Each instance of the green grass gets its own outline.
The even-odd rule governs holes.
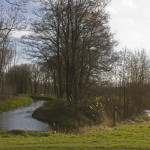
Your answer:
[[[49,132],[32,132],[16,130],[10,131],[1,131],[0,134],[0,150],[51,150],[49,149],[56,150],[99,150],[103,149],[112,150],[133,150],[137,149],[142,150],[150,149],[150,125],[129,125],[127,126],[122,126],[111,128],[103,128],[97,127],[89,129],[83,134],[77,135],[53,134]]]
[[[11,100],[1,100],[0,103],[0,112],[1,112],[15,108],[19,106],[21,106],[28,103],[33,101],[33,99],[29,97],[24,96],[20,95],[22,96],[17,96]]]

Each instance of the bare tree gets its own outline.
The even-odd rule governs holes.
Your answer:
[[[117,93],[115,95],[116,101],[119,100],[116,105],[117,105],[119,114],[122,115],[119,117],[123,118],[127,118],[130,116],[134,115],[142,110],[143,106],[144,98],[145,85],[147,84],[149,77],[149,63],[148,59],[144,50],[139,50],[134,52],[128,51],[130,50],[125,49],[125,51],[120,53],[120,59],[116,68],[116,73],[115,75],[117,79],[116,82],[115,88],[117,89]]]
[[[1,94],[3,94],[4,84],[4,74],[6,70],[6,68],[11,62],[15,51],[15,47],[13,43],[13,41],[10,36],[12,32],[13,31],[17,29],[21,29],[20,22],[21,24],[22,19],[19,13],[20,10],[17,8],[10,8],[7,13],[7,14],[3,11],[1,11],[0,22],[0,80]]]
[[[113,52],[113,47],[116,43],[113,38],[113,35],[110,31],[108,24],[108,16],[104,8],[108,5],[108,1],[101,0],[97,1],[74,0],[70,1],[64,0],[52,1],[54,0],[50,0],[41,2],[42,7],[36,14],[38,18],[32,24],[32,29],[34,34],[26,38],[23,43],[29,45],[28,53],[33,57],[38,59],[38,60],[53,64],[54,72],[55,70],[56,79],[58,90],[58,97],[66,96],[68,101],[72,100],[76,102],[80,99],[82,99],[85,94],[88,83],[92,83],[92,79],[97,72],[98,71],[107,71],[111,69],[111,65],[114,61]]]

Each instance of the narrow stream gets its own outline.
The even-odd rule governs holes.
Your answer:
[[[41,106],[44,105],[45,101],[37,101],[18,108],[14,110],[8,111],[1,113],[0,114],[0,130],[4,130],[19,129],[27,130],[32,131],[48,131],[50,130],[50,126],[46,123],[40,121],[36,119],[32,118],[32,114],[34,110],[35,110]]]

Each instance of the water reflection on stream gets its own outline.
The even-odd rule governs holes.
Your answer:
[[[0,130],[5,130],[16,129],[20,129],[34,131],[48,131],[50,130],[50,126],[46,123],[39,121],[36,119],[32,118],[32,114],[34,110],[35,110],[41,106],[46,102],[44,101],[37,101],[18,108],[14,110],[9,111],[1,113],[0,114]]]

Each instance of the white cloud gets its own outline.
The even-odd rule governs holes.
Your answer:
[[[31,31],[16,31],[12,32],[12,35],[11,36],[15,38],[21,38],[23,36],[31,34]]]
[[[107,6],[107,11],[112,14],[113,12],[113,14],[117,14],[118,12],[116,9],[110,6],[108,8]]]
[[[129,8],[133,9],[137,8],[136,4],[132,1],[134,0],[122,0],[123,4],[125,7],[129,7]]]
[[[110,19],[110,24],[112,31],[116,33],[115,38],[118,39],[119,43],[118,47],[116,48],[119,50],[124,49],[122,48],[127,47],[132,50],[133,49],[134,50],[138,48],[144,48],[149,56],[150,56],[150,28],[150,8],[149,10],[150,4],[150,0],[112,0],[111,5],[111,10],[115,10],[117,13],[112,12],[114,11],[110,11],[111,21]]]
[[[127,20],[130,24],[135,24],[135,22],[132,18],[128,17]]]

